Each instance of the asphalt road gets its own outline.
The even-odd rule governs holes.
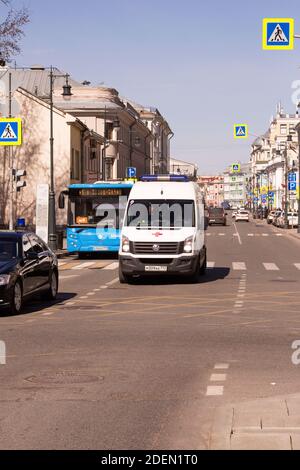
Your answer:
[[[230,219],[228,227],[209,227],[207,234],[209,268],[204,278],[197,285],[176,279],[158,279],[142,281],[130,286],[118,284],[117,259],[89,260],[63,259],[60,263],[60,294],[57,304],[41,303],[38,299],[27,304],[23,315],[8,317],[4,309],[0,317],[0,340],[5,341],[7,349],[7,365],[0,365],[0,413],[0,449],[211,449],[211,432],[216,412],[227,403],[298,393],[300,368],[291,363],[292,342],[300,338],[300,300],[299,296],[300,268],[300,243],[260,221],[234,224]]]

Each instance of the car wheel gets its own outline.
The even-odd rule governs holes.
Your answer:
[[[49,288],[46,292],[42,294],[43,299],[48,300],[55,300],[57,296],[58,290],[58,275],[56,271],[51,272],[51,276],[49,284]]]
[[[20,282],[21,281],[16,281],[15,285],[14,285],[11,299],[10,304],[10,308],[11,314],[15,315],[20,313],[22,309],[23,303],[23,297],[22,286]]]

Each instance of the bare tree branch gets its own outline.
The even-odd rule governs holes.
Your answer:
[[[11,0],[1,0],[2,3],[10,8],[7,14],[6,18],[0,25],[0,60],[8,61],[13,56],[21,52],[20,48],[19,43],[21,39],[24,35],[23,27],[29,22],[29,16],[27,8],[22,8],[18,10],[14,10],[11,6]]]

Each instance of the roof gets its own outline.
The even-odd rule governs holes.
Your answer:
[[[21,238],[24,234],[28,234],[33,232],[25,231],[17,231],[1,230],[0,233],[0,238],[8,237],[13,239],[17,239]]]
[[[100,183],[102,182],[91,184],[73,184],[69,186],[69,189],[105,189],[126,188],[131,188],[133,185],[133,183],[127,182],[123,182],[119,181],[121,182],[106,182]]]
[[[197,185],[195,183],[187,181],[188,182],[137,182],[133,187],[130,196],[131,199],[137,199],[142,200],[151,198],[151,200],[161,200],[168,199],[181,201],[185,199],[190,200],[195,198],[195,193]]]
[[[50,76],[49,78],[50,70],[48,69],[28,69],[26,68],[22,69],[18,69],[10,68],[9,70],[12,74],[13,88],[17,88],[20,86],[32,94],[37,96],[41,98],[45,98],[49,99],[50,91]],[[65,83],[65,77],[56,77],[54,83],[54,88],[62,88]],[[67,73],[62,71],[57,68],[53,68],[54,75],[64,75]],[[68,82],[73,86],[81,86],[81,84],[77,82],[70,77]]]

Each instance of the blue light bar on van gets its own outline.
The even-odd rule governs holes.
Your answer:
[[[141,177],[140,181],[145,182],[188,182],[189,180],[188,176],[184,175],[145,175]]]

